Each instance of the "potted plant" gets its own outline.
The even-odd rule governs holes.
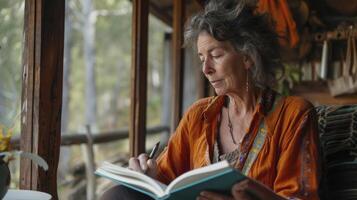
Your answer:
[[[0,199],[2,199],[6,193],[10,184],[10,171],[8,167],[8,160],[5,160],[9,158],[10,157],[5,157],[5,154],[4,154],[0,156]],[[5,136],[4,134],[3,127],[0,127],[0,151],[1,155],[3,152],[8,152],[10,142],[11,134],[12,136],[12,132],[11,128]]]
[[[48,170],[48,165],[44,159],[43,159],[39,156],[35,154],[21,151],[13,150],[11,150],[10,146],[10,142],[12,134],[13,134],[13,130],[9,128],[5,128],[4,126],[0,125],[0,199],[2,199],[5,195],[6,194],[10,184],[11,176],[10,171],[8,165],[10,161],[15,159],[17,157],[22,157],[30,159],[36,164],[41,167],[45,170]]]

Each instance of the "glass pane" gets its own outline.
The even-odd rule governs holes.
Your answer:
[[[126,0],[66,0],[64,64],[62,121],[62,135],[86,134],[86,125],[90,126],[91,134],[96,135],[123,130],[128,130],[130,109],[131,59],[132,4]],[[149,26],[149,52],[147,122],[148,127],[158,126],[162,124],[162,101],[164,34],[168,27],[156,18],[150,15]],[[86,198],[84,193],[86,184],[85,165],[85,149],[76,144],[68,147],[61,146],[61,156],[58,169],[58,193],[60,199]],[[125,139],[94,145],[95,161],[98,165],[104,160],[124,162],[128,160],[129,142],[126,135]],[[147,147],[151,148],[154,142],[160,140],[160,133],[147,138]],[[106,180],[100,179],[97,183],[97,189],[99,193],[104,189],[103,184]]]
[[[149,24],[148,47],[148,79],[147,90],[148,88],[147,97],[147,126],[148,128],[160,126],[168,126],[167,119],[162,117],[168,117],[162,112],[170,112],[171,104],[165,104],[164,101],[165,100],[164,95],[167,95],[167,89],[165,94],[164,86],[165,84],[171,86],[171,79],[164,79],[164,73],[167,68],[171,67],[171,62],[169,65],[165,65],[165,56],[168,56],[164,52],[168,50],[165,46],[165,32],[171,29],[156,17],[150,14],[149,17]],[[146,140],[146,146],[147,150],[151,149],[158,141],[165,140],[164,134],[169,134],[164,132],[159,132],[159,133],[147,135]],[[164,141],[161,141],[162,145]],[[163,105],[167,105],[166,107]]]
[[[131,41],[131,29],[132,7],[130,1],[124,0],[66,0],[64,65],[62,122],[62,135],[86,134],[86,125],[90,126],[91,134],[96,135],[128,129],[130,106]],[[84,167],[85,162],[84,157],[85,149],[76,144],[69,147],[61,147],[61,153],[58,171],[58,187],[60,199],[85,199],[85,192],[86,180]],[[118,159],[123,153],[127,157],[129,149],[129,141],[125,139],[97,145],[95,145],[95,162],[99,163],[103,160]]]
[[[1,21],[0,26],[0,101],[0,129],[5,133],[13,132],[13,136],[20,135],[20,107],[21,103],[22,71],[23,32],[24,14],[24,0],[0,0],[0,17]],[[19,166],[17,160],[13,160],[10,165],[12,176],[12,183],[11,187],[16,188],[19,182],[18,177],[19,171],[17,167]]]

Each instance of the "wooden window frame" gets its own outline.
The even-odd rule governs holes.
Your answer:
[[[149,0],[133,0],[132,3],[133,8],[132,17],[132,46],[131,87],[131,104],[129,137],[130,145],[130,156],[137,156],[141,153],[145,152],[146,126],[146,117],[147,95],[147,82],[148,60],[148,27],[149,5]]]
[[[21,159],[20,178],[20,188],[46,192],[51,194],[54,199],[58,199],[57,188],[57,176],[61,139],[61,117],[63,73],[63,59],[65,4],[64,0],[25,0],[24,35],[23,66],[21,113],[21,133],[20,150],[37,154],[46,160],[49,166],[48,171],[44,171],[26,159]],[[133,0],[132,74],[131,119],[129,136],[130,140],[130,155],[136,156],[145,151],[147,88],[148,19],[149,5],[149,0]],[[173,81],[172,128],[176,127],[182,115],[183,72],[184,66],[183,31],[185,16],[185,2],[181,0],[174,0],[173,27],[173,70],[175,75]]]
[[[173,44],[173,80],[172,84],[173,98],[172,103],[171,132],[173,133],[177,126],[178,126],[179,122],[182,117],[183,113],[183,91],[184,69],[184,58],[185,52],[183,47],[184,39],[183,35],[184,33],[185,11],[185,0],[174,0],[173,3],[173,40],[172,38]]]
[[[54,199],[58,199],[57,192],[57,171],[61,139],[61,133],[60,128],[61,122],[62,90],[63,58],[64,32],[65,4],[65,0],[25,0],[24,32],[23,69],[22,83],[21,118],[21,135],[20,148],[22,151],[35,153],[45,159],[49,166],[48,172],[39,168],[27,159],[21,159],[20,164],[20,188],[46,192],[51,194]]]

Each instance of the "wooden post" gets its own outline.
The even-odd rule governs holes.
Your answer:
[[[94,173],[95,171],[95,163],[94,148],[94,144],[92,132],[90,126],[91,125],[86,125],[86,133],[87,143],[81,145],[82,152],[84,156],[84,159],[86,171],[86,199],[89,200],[95,200],[96,198],[96,178]]]
[[[184,71],[184,49],[182,48],[183,42],[184,23],[185,17],[185,0],[174,0],[173,3],[173,40],[172,38],[173,44],[173,82],[172,86],[173,98],[172,105],[171,132],[175,130],[182,116],[183,98],[183,85],[184,75],[183,77]]]
[[[148,38],[148,20],[149,0],[132,0],[133,6],[132,18],[133,22],[132,31],[132,68],[131,77],[132,75],[131,84],[131,116],[129,133],[130,147],[130,156],[137,156],[141,153],[145,152],[146,116],[147,92],[147,78]]]
[[[50,169],[46,172],[39,168],[27,159],[21,159],[20,180],[20,188],[42,191],[50,193],[54,199],[58,199],[57,194],[57,169],[59,157],[61,130],[60,132],[61,120],[62,86],[63,62],[64,26],[65,10],[65,1],[61,0],[33,0],[29,1],[25,1],[25,21],[24,26],[25,42],[23,54],[23,77],[21,126],[21,136],[20,149],[24,151],[38,154],[47,161]]]

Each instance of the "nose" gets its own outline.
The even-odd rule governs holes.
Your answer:
[[[214,71],[214,69],[212,65],[211,60],[207,58],[202,64],[202,72],[206,75],[212,74]]]

